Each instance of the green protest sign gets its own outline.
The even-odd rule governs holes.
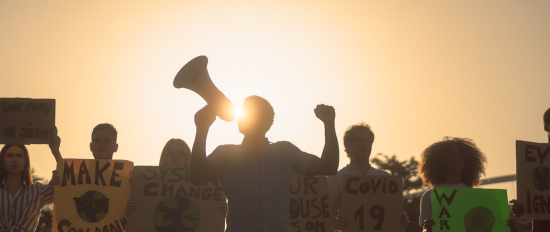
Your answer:
[[[506,224],[509,217],[507,194],[506,190],[492,189],[454,188],[434,188],[431,193],[432,217],[436,223],[432,231],[458,232],[492,232],[496,231],[501,232],[510,231],[510,227]]]

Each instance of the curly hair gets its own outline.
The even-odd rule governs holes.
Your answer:
[[[349,154],[346,149],[349,144],[351,144],[351,143],[354,138],[355,134],[359,131],[366,131],[372,135],[374,141],[375,136],[370,126],[364,122],[359,122],[361,123],[354,124],[348,127],[345,132],[343,138],[345,151],[349,159]]]
[[[419,173],[425,185],[434,186],[444,182],[446,177],[445,163],[448,157],[448,154],[454,150],[458,150],[459,153],[463,155],[464,161],[464,167],[461,176],[462,182],[469,187],[478,186],[481,181],[480,179],[482,175],[485,176],[485,166],[488,162],[486,157],[471,139],[466,138],[444,137],[444,139],[429,146],[422,152],[420,162],[418,166]]]

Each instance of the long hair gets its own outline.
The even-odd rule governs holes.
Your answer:
[[[425,185],[434,186],[444,182],[446,177],[445,162],[447,161],[449,154],[457,150],[464,158],[464,166],[461,175],[462,182],[469,187],[479,186],[480,182],[480,177],[485,175],[485,164],[488,162],[486,157],[471,139],[463,138],[445,137],[442,141],[434,143],[425,149],[422,153],[420,162],[418,166],[419,173]]]
[[[15,146],[20,147],[23,151],[25,157],[25,161],[24,168],[21,174],[24,181],[28,184],[32,184],[32,175],[30,165],[30,160],[28,151],[25,145],[15,145],[9,144],[4,146],[0,152],[0,183],[6,179],[7,175],[7,171],[4,167],[4,158],[7,151],[10,147]]]
[[[165,145],[162,151],[161,156],[159,162],[159,166],[168,166],[166,156],[168,155],[169,151],[169,150],[173,145],[178,144],[182,146],[187,152],[184,153],[186,162],[184,166],[185,168],[189,167],[190,156],[191,154],[191,150],[185,141],[181,140],[183,139],[171,138]]]

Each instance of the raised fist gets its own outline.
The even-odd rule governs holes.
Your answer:
[[[333,107],[331,106],[325,105],[323,104],[319,104],[314,110],[316,117],[320,119],[323,123],[334,123],[335,117],[335,111]]]

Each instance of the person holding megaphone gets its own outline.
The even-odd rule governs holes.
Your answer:
[[[242,106],[243,114],[237,120],[239,130],[245,137],[240,145],[226,145],[218,146],[207,158],[205,149],[208,132],[210,127],[218,116],[225,121],[233,121],[236,117],[233,111],[234,105],[216,87],[211,80],[206,67],[208,60],[206,56],[198,56],[190,61],[179,71],[174,80],[173,84],[175,88],[186,88],[198,94],[209,104],[195,114],[196,136],[193,145],[190,166],[190,179],[193,184],[198,185],[219,179],[227,197],[229,210],[226,217],[227,228],[225,232],[246,231],[257,231],[290,232],[290,220],[289,205],[291,176],[295,173],[303,175],[333,175],[337,173],[339,158],[339,149],[335,129],[335,111],[332,106],[322,105],[317,105],[314,111],[316,116],[324,123],[325,131],[325,143],[321,158],[302,151],[290,142],[271,142],[264,136],[274,123],[274,109],[266,99],[258,96],[250,96],[245,99]]]
[[[274,122],[274,110],[268,101],[258,96],[250,96],[245,99],[242,106],[244,114],[237,119],[239,131],[245,136],[240,145],[219,145],[207,158],[205,150],[206,141],[209,128],[215,120],[216,115],[215,110],[208,105],[197,112],[195,116],[195,122],[197,129],[191,157],[190,171],[191,183],[198,185],[219,178],[228,199],[227,232],[242,231],[290,231],[289,198],[290,193],[289,189],[291,176],[295,173],[306,175],[334,175],[337,171],[339,159],[339,148],[334,126],[335,112],[333,107],[325,105],[318,105],[314,111],[316,116],[325,124],[325,144],[321,158],[302,151],[290,142],[271,142],[264,136]]]

